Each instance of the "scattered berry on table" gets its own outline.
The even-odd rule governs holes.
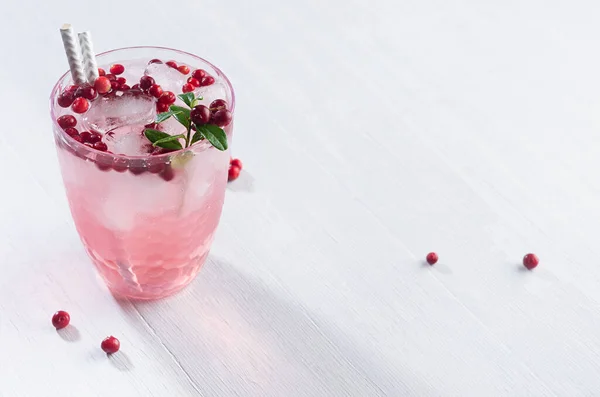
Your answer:
[[[228,172],[228,181],[231,181],[229,182],[236,180],[239,176],[242,168],[234,166],[230,166]]]
[[[120,342],[118,339],[113,336],[110,336],[106,338],[101,342],[101,348],[105,353],[110,354],[116,353],[120,348]]]
[[[536,254],[531,253],[529,253],[524,256],[523,261],[523,265],[529,270],[531,270],[535,268],[539,263],[539,259]]]
[[[58,330],[58,329],[62,329],[68,326],[70,322],[70,316],[68,312],[60,310],[62,311],[58,311],[53,315],[52,319],[52,323],[54,327]]]
[[[230,162],[230,167],[237,167],[241,169],[243,168],[241,160],[236,158],[237,159],[231,159]]]
[[[431,265],[434,265],[438,260],[439,259],[437,253],[433,252],[431,252],[427,254],[426,259],[427,263]]]

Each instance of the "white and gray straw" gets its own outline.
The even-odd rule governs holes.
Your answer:
[[[64,24],[60,30],[64,47],[72,77],[75,84],[80,85],[87,82],[93,85],[98,75],[97,65],[92,42],[90,32],[86,31],[78,34],[78,40],[70,24]]]

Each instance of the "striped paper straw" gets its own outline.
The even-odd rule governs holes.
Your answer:
[[[94,55],[93,45],[91,37],[91,33],[88,31],[78,33],[79,42],[83,58],[83,64],[85,72],[86,77],[88,82],[93,85],[96,79],[99,77],[95,54]]]
[[[74,83],[78,85],[84,84],[86,81],[85,77],[77,40],[72,27],[70,24],[64,24],[60,30],[65,51]]]

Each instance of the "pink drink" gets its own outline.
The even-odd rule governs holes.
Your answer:
[[[126,92],[120,95],[100,97],[90,102],[90,109],[82,114],[75,114],[71,109],[58,106],[56,98],[71,82],[68,73],[56,84],[51,97],[51,111],[53,120],[67,113],[76,117],[78,131],[97,131],[110,152],[100,151],[76,141],[55,121],[54,131],[60,165],[70,207],[77,229],[86,250],[110,289],[118,296],[140,299],[160,298],[180,290],[194,278],[207,257],[220,217],[224,198],[229,160],[229,151],[219,151],[206,140],[202,140],[185,149],[164,154],[151,154],[157,151],[143,134],[145,126],[153,122],[156,116],[156,100],[150,96]],[[190,54],[162,48],[141,47],[121,49],[98,55],[98,65],[109,73],[109,65],[117,62],[125,66],[125,72],[118,77],[125,77],[128,85],[133,86],[144,73],[151,75],[162,88],[181,95],[182,87],[190,76],[161,64],[148,65],[148,61],[155,58],[187,65],[191,70],[202,69],[215,78],[215,84],[195,90],[205,98],[199,103],[208,106],[215,99],[224,99],[233,113],[234,95],[229,81],[218,69],[207,62]],[[173,135],[185,133],[185,127],[172,118],[160,124],[160,130]],[[229,123],[224,129],[230,143],[233,123]],[[176,105],[185,106],[178,98]]]

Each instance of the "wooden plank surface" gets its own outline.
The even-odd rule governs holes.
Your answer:
[[[0,20],[0,103],[3,115],[1,141],[3,171],[0,199],[0,397],[53,396],[593,396],[600,390],[600,269],[597,265],[597,227],[600,223],[600,56],[593,48],[600,38],[600,3],[590,1],[370,0],[213,2],[140,0],[94,3],[24,0],[5,4]],[[145,304],[116,303],[92,269],[74,230],[59,174],[47,108],[49,90],[66,67],[57,27],[66,22],[94,33],[96,51],[131,45],[164,45],[194,52],[218,64],[231,78],[238,98],[233,152],[246,166],[241,178],[229,186],[222,220],[209,260],[192,286],[172,298]],[[49,323],[52,312],[67,309],[77,330],[57,335]],[[123,352],[108,360],[97,347],[109,333],[121,338]],[[525,271],[519,263],[526,252],[537,252],[542,262],[534,272]],[[434,249],[441,259],[433,268],[424,264],[424,255]]]

